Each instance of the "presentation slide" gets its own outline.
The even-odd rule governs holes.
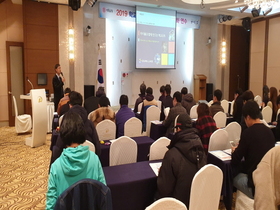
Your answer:
[[[136,68],[155,69],[166,69],[175,68],[175,63],[176,29],[176,11],[153,8],[143,7],[137,6],[136,9]]]

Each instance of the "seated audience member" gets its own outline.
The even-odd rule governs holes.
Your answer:
[[[165,98],[163,102],[164,109],[165,108],[169,107],[172,108],[173,106],[173,100],[171,96],[171,87],[168,83],[165,87]]]
[[[166,197],[173,197],[179,200],[189,207],[190,192],[192,180],[197,171],[206,164],[206,156],[204,152],[202,144],[200,139],[195,128],[192,128],[192,122],[188,114],[187,113],[179,115],[176,126],[176,132],[168,147],[169,150],[166,153],[162,162],[157,181],[158,192],[159,198]]]
[[[267,104],[269,100],[269,87],[266,85],[264,85],[263,88],[263,94],[262,98],[263,104],[262,106],[264,107],[268,105]]]
[[[163,102],[165,99],[165,87],[163,84],[160,88],[160,94],[161,94],[158,100],[161,101],[161,108],[160,106],[161,112],[160,117],[160,121],[163,121],[165,119],[164,108]]]
[[[49,172],[48,190],[46,196],[46,209],[53,209],[58,198],[60,194],[70,186],[76,182],[83,179],[87,178],[94,179],[106,184],[105,178],[102,167],[100,161],[98,157],[95,153],[90,151],[88,146],[82,146],[86,139],[86,135],[85,126],[81,117],[77,113],[68,111],[63,118],[63,122],[60,128],[60,135],[64,144],[68,147],[63,150],[63,151],[61,156],[51,165],[50,174]]]
[[[99,156],[101,153],[99,138],[96,130],[93,124],[87,117],[87,113],[85,109],[81,106],[83,101],[82,95],[76,91],[72,91],[69,95],[69,104],[70,108],[68,112],[74,112],[78,114],[79,114],[83,121],[85,127],[86,135],[86,140],[90,141],[91,142],[95,145],[95,153]],[[55,144],[52,148],[51,164],[60,156],[63,150],[66,146],[63,142],[60,135],[59,135]]]
[[[242,97],[241,95],[243,102],[243,107],[245,103],[250,100],[254,100],[254,95],[252,91],[248,90],[244,91],[246,92],[243,92]],[[247,128],[247,126],[244,120],[244,118],[245,117],[241,116],[241,120],[240,125],[241,125],[242,131]],[[262,117],[261,112],[259,118],[262,119]]]
[[[103,120],[108,119],[114,122],[115,122],[115,113],[110,106],[110,104],[109,99],[105,96],[104,95],[100,97],[98,106],[100,107],[94,111],[96,112],[94,112],[89,115],[89,119],[94,123],[94,127],[95,126],[100,122]]]
[[[232,155],[231,164],[233,169],[234,175],[233,185],[239,190],[245,194],[249,197],[253,199],[254,197],[254,184],[252,178],[252,174],[261,160],[264,155],[275,145],[275,141],[274,136],[270,128],[264,125],[260,120],[260,112],[258,104],[255,101],[251,100],[245,103],[243,107],[242,114],[245,120],[245,122],[248,128],[243,131],[241,135],[240,142],[236,148],[232,148],[233,152]]]
[[[154,98],[153,93],[153,89],[150,87],[149,86],[146,90],[146,95],[144,101],[143,99],[143,104],[142,109],[140,115],[140,119],[142,120],[143,126],[143,131],[146,131],[146,111],[149,107],[153,105],[156,106],[157,106],[157,102]]]
[[[277,89],[275,87],[271,87],[269,91],[269,102],[266,104],[272,108],[272,115],[271,122],[275,121],[276,119],[276,115],[278,110],[277,101]]]
[[[175,118],[180,114],[184,114],[186,113],[186,109],[183,107],[181,103],[182,97],[181,93],[178,91],[176,91],[173,95],[173,107],[171,108],[167,117],[162,123],[166,128],[167,126],[166,137],[168,137],[170,133],[173,133],[173,129],[175,121]]]
[[[69,95],[71,91],[71,89],[69,88],[65,88],[64,93],[64,97],[60,99],[57,110],[58,115],[61,116],[60,110],[63,105],[67,104],[67,103],[69,100]]]
[[[208,149],[210,137],[211,136],[213,132],[217,130],[216,123],[213,118],[209,115],[209,107],[208,105],[204,103],[200,103],[197,108],[198,119],[197,120],[195,124],[195,127],[198,129],[200,138],[202,142],[203,147],[206,154],[208,154]]]
[[[210,107],[210,116],[212,116],[213,117],[216,113],[220,111],[223,112],[224,112],[224,110],[222,106],[221,107],[222,91],[218,89],[217,88],[214,92],[213,99],[213,103]]]
[[[188,93],[188,89],[185,87],[184,86],[181,90],[182,98],[182,102],[181,102],[183,107],[185,108],[188,114],[190,114],[190,110],[192,106],[196,105],[196,101],[194,99],[192,94],[190,93]]]
[[[97,109],[98,107],[100,97],[104,95],[105,97],[106,95],[104,89],[104,87],[99,87],[97,91],[96,92],[96,96],[91,96],[86,99],[85,98],[84,107],[86,109],[88,114],[93,111]]]
[[[243,101],[242,94],[243,92],[241,88],[240,88],[235,91],[234,99],[233,112],[233,121],[235,121],[240,124],[241,123],[242,113]]]
[[[138,110],[138,105],[143,102],[144,98],[145,99],[146,86],[143,82],[140,86],[140,92],[139,96],[136,100],[134,108],[134,113],[140,112],[140,110]]]
[[[133,117],[135,117],[135,113],[128,107],[128,99],[127,95],[121,95],[119,101],[120,105],[120,109],[118,111],[116,115],[116,127],[117,133],[116,137],[124,136],[124,125],[127,120]]]

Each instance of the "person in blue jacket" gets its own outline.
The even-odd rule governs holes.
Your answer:
[[[70,186],[76,182],[82,179],[88,178],[100,181],[101,182],[106,185],[105,177],[103,171],[100,161],[98,157],[94,152],[90,151],[88,146],[80,145],[85,142],[86,134],[83,121],[79,114],[72,112],[67,112],[63,118],[63,122],[60,128],[60,135],[63,142],[68,146],[63,151],[61,155],[51,166],[49,177],[47,194],[46,195],[46,209],[53,209],[58,198],[60,194]]]

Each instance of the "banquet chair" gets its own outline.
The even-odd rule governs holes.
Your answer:
[[[279,209],[280,199],[280,169],[279,171],[280,165],[280,146],[275,146],[266,153],[258,165],[256,170],[253,173],[253,179],[255,186],[254,205],[255,209],[271,209],[275,210]]]
[[[235,101],[234,99],[231,103],[230,110],[229,114],[232,116],[233,115],[234,105]]]
[[[223,107],[224,111],[224,113],[229,113],[229,104],[228,100],[223,99],[221,102],[221,106]]]
[[[208,102],[208,106],[210,107],[213,103],[213,100],[212,100]]]
[[[157,107],[161,109],[162,103],[162,101],[158,100],[157,101]]]
[[[81,145],[85,146],[89,146],[89,150],[93,152],[95,152],[95,145],[91,142],[88,140],[87,140]]]
[[[149,158],[150,162],[152,160],[158,160],[163,159],[163,158],[165,154],[168,149],[167,147],[170,143],[170,139],[169,139],[166,137],[161,137],[155,141],[150,147]]]
[[[111,143],[109,154],[109,166],[120,165],[122,164],[135,163],[137,159],[137,144],[134,140],[129,137],[125,136],[122,136],[120,137]]]
[[[276,116],[276,121],[278,121],[278,117],[280,113],[280,109],[278,109]]]
[[[221,169],[216,166],[211,164],[206,164],[208,165],[203,166],[195,175],[192,181],[191,187],[190,198],[189,208],[190,210],[194,210],[211,209],[211,210],[218,209],[219,205],[220,198],[223,179],[223,174],[221,170]],[[203,198],[203,201],[200,199]]]
[[[254,210],[254,199],[252,199],[250,198],[239,190],[237,190],[236,193],[235,210]]]
[[[219,129],[212,133],[212,135],[210,137],[208,151],[221,150],[230,149],[231,147],[230,143],[228,139],[228,134],[226,130],[222,129]]]
[[[262,97],[258,95],[257,94],[254,98],[254,99],[257,103],[259,106],[260,107],[262,107]]]
[[[241,134],[241,128],[240,124],[239,124],[236,122],[232,122],[228,124],[225,128],[225,130],[226,130],[228,134],[228,138],[229,142],[234,141],[235,145],[236,144],[239,142]]]
[[[162,198],[156,201],[144,209],[147,210],[187,210],[187,208],[184,203],[174,198],[170,197],[164,197],[166,198]]]
[[[103,120],[96,125],[96,129],[99,139],[99,141],[115,139],[116,137],[116,126],[115,122],[112,121],[108,119],[104,119],[106,120]]]
[[[142,121],[139,119],[135,117],[133,117],[131,118],[125,122],[124,127],[124,136],[133,137],[141,136],[142,134]]]
[[[220,111],[216,113],[213,117],[213,118],[216,123],[217,128],[222,128],[226,126],[226,124],[227,118],[226,113]]]
[[[59,117],[59,121],[58,125],[61,126],[62,120],[64,115],[62,115]]]
[[[268,106],[265,106],[262,110],[262,115],[264,120],[268,123],[272,122],[271,121],[272,115],[272,108]]]
[[[191,119],[195,119],[198,118],[197,111],[197,109],[198,105],[193,105],[190,110],[190,117]]]
[[[155,106],[150,106],[146,111],[146,135],[149,136],[150,136],[151,121],[158,120],[159,122],[160,118],[160,108],[159,108]]]
[[[165,119],[168,115],[170,110],[170,107],[166,107],[164,110]]]
[[[175,127],[177,124],[177,120],[179,116],[180,115],[177,115],[174,120],[174,127],[173,132],[176,133],[176,128]]]
[[[88,118],[90,121],[90,115],[94,113],[96,111],[94,110],[88,114]]]
[[[84,210],[98,209],[103,210],[112,210],[112,201],[110,188],[102,183],[96,180],[92,179],[83,179],[78,181],[66,189],[58,198],[55,205],[54,210],[67,210],[71,209]]]
[[[20,115],[18,114],[18,110],[15,96],[11,96],[13,97],[14,108],[15,114],[15,125],[16,133],[25,133],[31,130],[32,126],[32,120],[31,115],[27,114]]]
[[[138,113],[141,113],[143,105],[143,102],[142,102],[138,104]]]

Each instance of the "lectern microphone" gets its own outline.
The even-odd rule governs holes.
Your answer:
[[[27,76],[27,80],[30,84],[32,88],[33,90],[34,88],[32,82],[30,81],[28,77]]]

